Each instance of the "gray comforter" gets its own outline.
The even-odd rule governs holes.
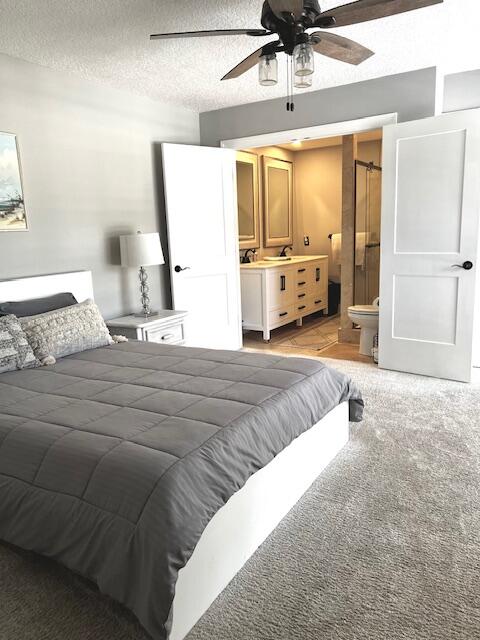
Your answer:
[[[209,520],[250,475],[267,464],[280,451],[342,401],[350,401],[350,420],[361,420],[363,403],[358,391],[346,377],[317,361],[240,352],[196,349],[137,342],[132,342],[80,353],[60,360],[55,366],[0,374],[0,539],[53,558],[97,583],[100,590],[128,606],[154,638],[164,639],[178,571],[186,563]]]

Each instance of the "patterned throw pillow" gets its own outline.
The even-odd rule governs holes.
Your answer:
[[[40,366],[40,363],[35,356],[18,319],[14,315],[0,316],[0,373],[13,370]]]
[[[112,343],[109,332],[97,306],[92,300],[86,300],[85,302],[34,316],[22,318],[20,322],[35,355],[42,364],[51,364],[57,358],[99,347],[105,346]]]

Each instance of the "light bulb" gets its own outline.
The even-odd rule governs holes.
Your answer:
[[[310,43],[301,43],[296,46],[293,53],[294,61],[294,70],[296,76],[306,76],[312,74],[314,71],[314,51]]]
[[[269,54],[261,56],[259,63],[259,81],[260,85],[265,86],[269,86],[277,84],[278,80],[278,64],[277,59],[275,54]]]

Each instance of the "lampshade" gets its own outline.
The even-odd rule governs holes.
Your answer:
[[[158,233],[139,233],[131,235],[120,236],[121,265],[124,267],[136,267],[154,265],[161,265],[165,263],[159,235]]]

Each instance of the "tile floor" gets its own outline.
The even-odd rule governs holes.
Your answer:
[[[319,356],[337,359],[373,363],[372,358],[358,354],[358,345],[346,344],[338,344],[338,338],[339,316],[324,317],[319,314],[314,314],[304,319],[303,327],[297,327],[294,322],[272,331],[270,343],[265,343],[260,332],[249,331],[244,333],[244,349],[266,351],[274,353],[284,353],[290,355],[296,355]]]

